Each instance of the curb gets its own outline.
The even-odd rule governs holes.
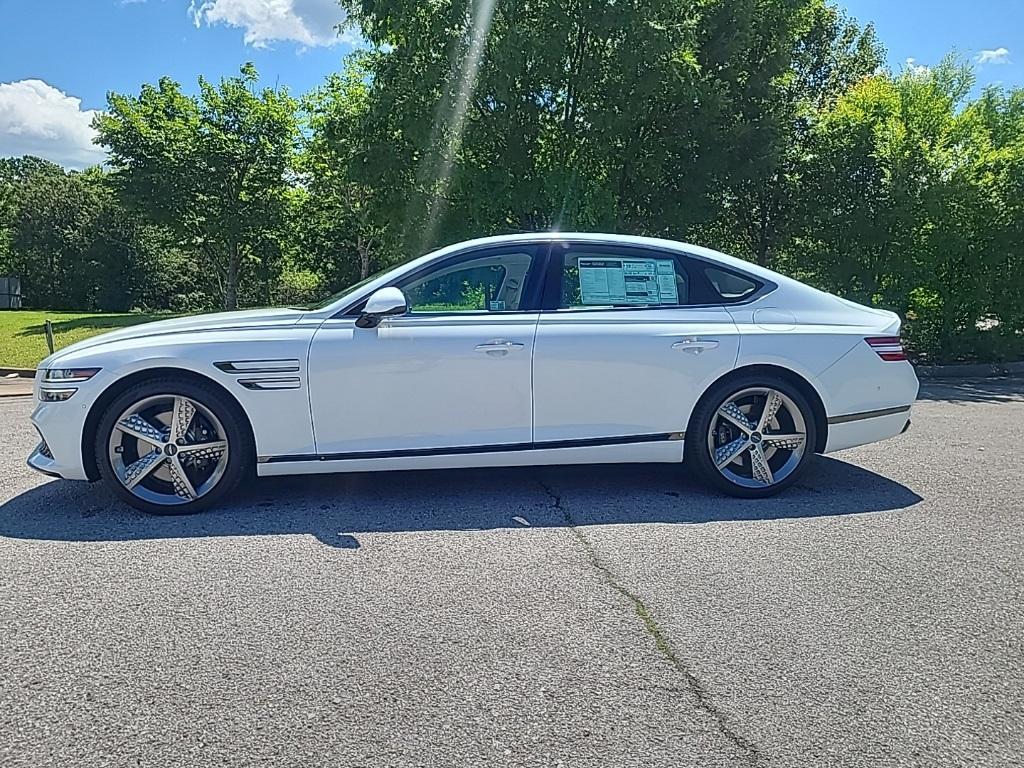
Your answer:
[[[14,397],[30,397],[33,393],[33,387],[31,381],[21,378],[5,379],[0,377],[0,399]]]
[[[915,366],[915,371],[920,379],[960,379],[1006,377],[1024,377],[1024,361],[1005,363],[975,364],[940,365],[932,366]]]
[[[34,378],[36,373],[35,369],[0,367],[0,377],[5,377],[11,374],[15,374],[19,377],[28,378]]]

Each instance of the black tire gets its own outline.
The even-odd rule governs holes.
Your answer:
[[[714,384],[702,397],[692,413],[685,437],[684,464],[704,484],[729,495],[744,498],[762,498],[772,496],[793,484],[805,470],[814,453],[816,431],[817,427],[814,412],[806,398],[799,390],[783,378],[767,375],[752,374],[739,376]],[[716,466],[709,443],[709,432],[721,406],[740,392],[758,388],[770,388],[786,396],[795,406],[804,422],[805,441],[802,455],[785,477],[770,485],[755,487],[737,484],[724,475]]]
[[[170,375],[148,380],[131,387],[116,397],[107,408],[100,419],[94,439],[98,471],[103,481],[126,503],[146,513],[157,515],[184,515],[196,513],[215,505],[236,489],[240,481],[253,470],[255,452],[249,424],[239,405],[215,387],[185,376]],[[182,396],[199,404],[213,413],[223,428],[228,445],[226,464],[220,477],[214,486],[198,498],[183,503],[171,504],[153,503],[136,495],[122,484],[112,464],[108,445],[116,421],[127,409],[147,398],[162,395]]]

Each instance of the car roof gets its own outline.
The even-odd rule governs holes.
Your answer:
[[[616,244],[672,250],[704,258],[769,281],[793,283],[805,287],[799,283],[749,261],[729,255],[713,249],[689,243],[660,238],[611,233],[579,232],[562,232],[554,231],[510,234],[485,237],[457,243],[432,252],[421,258],[432,261],[436,257],[465,248],[492,245],[538,242],[554,242],[561,241],[592,242],[596,244]]]

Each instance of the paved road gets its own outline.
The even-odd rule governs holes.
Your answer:
[[[0,766],[244,765],[279,766],[1005,766],[1024,764],[1024,448],[1024,386],[999,382],[929,388],[905,437],[819,461],[800,486],[774,501],[746,502],[709,495],[666,466],[421,473],[259,481],[230,509],[186,519],[144,518],[114,503],[101,488],[39,478],[21,464],[34,440],[24,399],[0,399]]]

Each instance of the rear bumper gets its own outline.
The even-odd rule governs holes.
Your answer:
[[[828,453],[892,438],[905,432],[910,427],[910,405],[829,418],[828,437],[824,453]]]
[[[891,438],[904,431],[910,418],[910,410],[918,395],[919,383],[911,363],[904,361],[883,361],[867,343],[859,343],[835,363],[819,375],[816,382],[828,416],[828,437],[824,453],[830,452]]]

